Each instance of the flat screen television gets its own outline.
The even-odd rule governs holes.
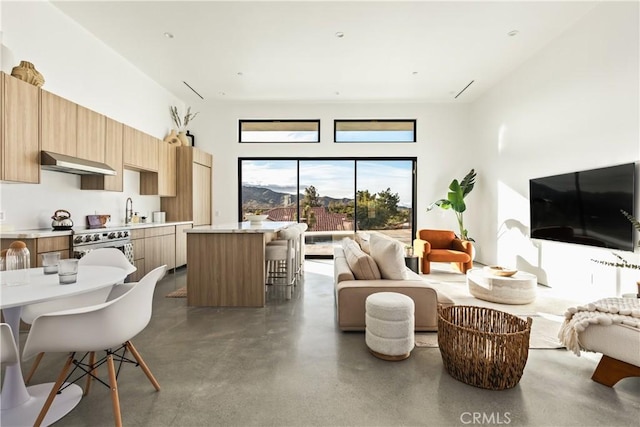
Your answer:
[[[627,251],[634,251],[634,229],[632,223],[621,213],[621,209],[635,216],[635,163],[614,166],[531,179],[529,184],[530,198],[531,237],[535,238],[609,248]]]

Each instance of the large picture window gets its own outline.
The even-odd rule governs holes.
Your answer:
[[[267,143],[290,142],[320,142],[320,120],[239,120],[239,142],[244,143]]]
[[[239,220],[242,221],[247,214],[259,213],[268,215],[268,220],[305,222],[308,227],[306,234],[306,255],[312,257],[330,257],[333,253],[333,244],[355,231],[376,230],[411,246],[414,233],[415,215],[414,209],[416,193],[415,184],[416,158],[240,158],[239,163]]]
[[[354,142],[416,142],[416,120],[409,120],[388,119],[384,120],[334,120],[334,141],[339,143]]]

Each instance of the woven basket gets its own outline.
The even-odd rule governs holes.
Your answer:
[[[505,312],[483,307],[458,305],[440,309],[438,319],[438,342],[444,366],[452,377],[467,384],[486,389],[500,390],[514,387],[519,382],[528,358],[529,341],[532,319],[525,320]]]

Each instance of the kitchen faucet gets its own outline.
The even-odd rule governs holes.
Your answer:
[[[129,224],[132,220],[133,212],[133,203],[131,198],[130,197],[126,199],[125,216],[125,224]]]

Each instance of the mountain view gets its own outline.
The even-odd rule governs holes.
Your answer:
[[[245,202],[243,206],[246,210],[257,209],[265,209],[288,206],[295,203],[295,195],[281,192],[277,192],[267,188],[254,186],[248,186],[242,185],[242,200]],[[319,196],[318,200],[321,206],[328,207],[330,203],[345,204],[353,201],[353,199],[345,198],[339,199],[326,196]],[[299,200],[304,198],[304,194],[298,194]],[[283,202],[288,198],[290,201],[287,205]]]

